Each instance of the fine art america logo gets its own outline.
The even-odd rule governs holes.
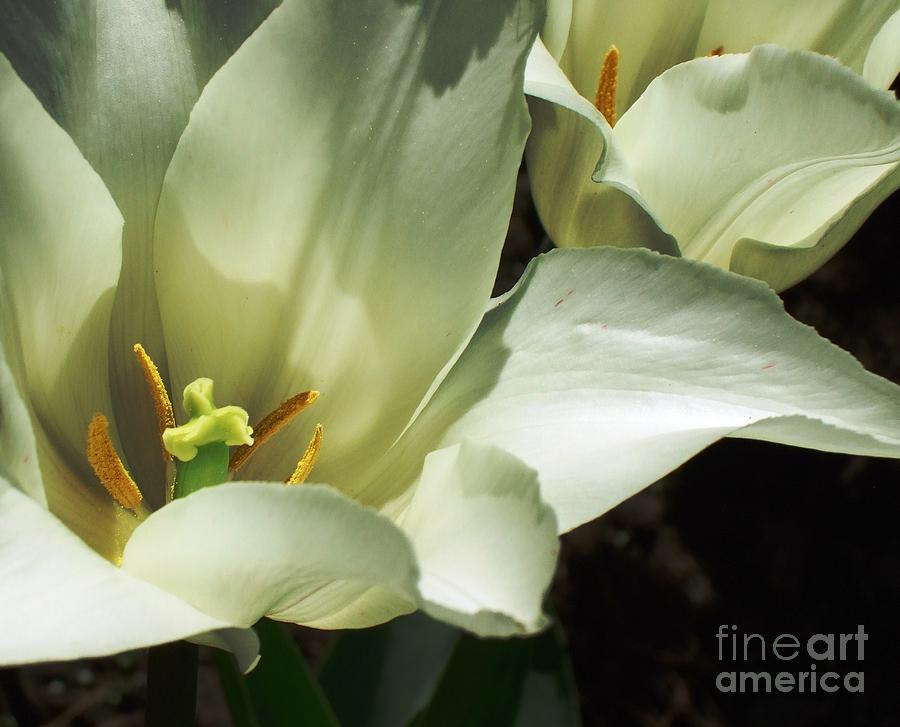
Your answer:
[[[868,637],[863,626],[859,625],[855,633],[819,633],[803,638],[786,632],[769,639],[758,633],[743,633],[734,625],[721,625],[716,635],[719,661],[735,670],[723,670],[716,676],[716,685],[719,691],[728,693],[769,692],[833,693],[842,690],[849,692],[864,692],[864,671],[849,671],[850,668],[861,669]],[[744,670],[751,664],[756,667],[755,671]]]

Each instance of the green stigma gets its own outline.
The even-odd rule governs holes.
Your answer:
[[[183,405],[186,412],[191,418],[186,424],[166,429],[162,436],[164,447],[171,455],[182,462],[189,462],[195,458],[199,448],[210,444],[219,443],[229,446],[253,444],[252,429],[248,424],[249,415],[243,408],[233,405],[216,408],[213,398],[213,381],[208,378],[198,378],[184,388]]]

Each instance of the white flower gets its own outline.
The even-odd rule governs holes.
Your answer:
[[[900,69],[900,14],[894,1],[844,2],[735,2],[731,0],[555,1],[543,36],[559,62],[538,41],[526,72],[526,91],[533,95],[534,132],[529,143],[528,160],[537,208],[552,240],[562,248],[596,245],[643,246],[703,261],[764,280],[779,291],[803,279],[838,251],[879,203],[900,185],[900,106],[886,88]],[[795,50],[766,46],[750,47],[771,41]]]
[[[91,656],[189,637],[229,646],[248,667],[258,646],[250,626],[262,616],[325,628],[365,627],[417,608],[481,634],[523,634],[542,627],[541,599],[554,569],[558,533],[594,517],[723,436],[751,437],[861,454],[900,456],[900,391],[789,318],[766,286],[704,266],[643,251],[558,251],[535,262],[516,290],[497,303],[488,300],[508,217],[528,121],[520,86],[536,13],[529,3],[481,9],[478,24],[465,4],[430,16],[418,5],[348,3],[286,3],[264,22],[203,90],[166,174],[151,230],[155,290],[129,300],[117,319],[113,304],[120,278],[123,221],[103,182],[7,63],[0,57],[0,561],[0,664]],[[254,421],[297,392],[319,390],[318,400],[249,458],[237,480],[166,502],[166,478],[135,462],[161,461],[159,435],[146,392],[132,387],[121,352],[152,328],[139,313],[158,305],[161,339],[148,344],[177,392],[198,376],[214,379],[218,402],[246,408]],[[145,500],[119,503],[97,481],[84,454],[86,429],[97,411],[106,415]],[[325,425],[320,455],[308,485],[284,485],[317,421]]]

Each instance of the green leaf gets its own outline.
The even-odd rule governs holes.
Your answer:
[[[521,699],[523,686],[534,640],[518,639],[499,640],[493,639],[481,639],[465,634],[458,643],[430,704],[414,723],[415,727],[453,727],[464,724],[468,727],[501,727],[515,725]]]
[[[337,727],[339,722],[299,649],[282,625],[264,618],[254,627],[261,641],[261,660],[259,665],[250,675],[240,677],[232,660],[217,658],[221,681],[236,727],[252,727],[256,725],[302,725],[306,727]]]
[[[384,673],[384,665],[389,636],[386,626],[348,632],[339,638],[322,669],[319,676],[320,683],[342,725],[346,727],[369,725],[373,706],[378,696],[380,680]]]
[[[239,671],[233,657],[226,652],[219,649],[212,649],[212,657],[216,665],[223,691],[231,714],[234,727],[262,727],[256,715],[246,681]]]
[[[554,626],[532,639],[480,640],[467,635],[460,640],[431,703],[409,727],[430,727],[455,724],[527,727],[581,727],[579,698],[561,627]]]
[[[320,671],[319,680],[343,727],[394,727],[406,724],[429,703],[460,635],[461,631],[418,612],[372,629],[348,631],[339,638]]]
[[[530,666],[525,678],[518,715],[515,723],[516,727],[544,727],[549,724],[558,727],[580,727],[582,723],[578,691],[562,629],[559,625],[555,625],[533,639]]]
[[[509,724],[518,727],[581,727],[578,695],[561,628],[556,626],[527,641],[480,641],[418,612],[372,629],[348,632],[339,638],[320,671],[319,680],[343,727],[386,727],[449,724],[458,719],[469,725],[470,715],[455,709],[443,715],[438,699],[455,704],[465,700],[465,709],[484,714],[483,724]],[[514,671],[524,669],[524,683],[521,675],[513,674],[512,692],[497,689],[492,671],[499,663],[502,668],[512,666]],[[460,673],[472,673],[474,687],[452,675]],[[514,664],[509,652],[518,653],[525,652],[522,662]],[[476,647],[456,648],[465,641],[473,642]],[[447,666],[453,658],[453,671]],[[502,715],[507,721],[496,721]]]

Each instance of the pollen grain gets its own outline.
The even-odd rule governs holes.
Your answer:
[[[158,369],[141,344],[137,343],[133,348],[134,352],[141,367],[153,401],[159,425],[160,437],[166,429],[175,427],[176,423],[172,404]],[[171,454],[161,444],[164,458],[168,461],[172,458]]]
[[[599,75],[595,101],[595,106],[606,119],[612,128],[616,122],[616,96],[618,80],[619,49],[613,44],[607,51],[604,57]]]
[[[317,424],[312,437],[302,457],[299,461],[294,471],[285,484],[292,485],[301,484],[306,481],[315,464],[322,446],[323,436],[323,425]]]
[[[88,425],[86,454],[89,462],[101,483],[119,505],[136,512],[142,503],[141,492],[118,456],[109,435],[107,418],[97,412]]]
[[[289,423],[294,417],[316,401],[319,395],[319,391],[311,390],[296,395],[285,401],[269,414],[262,419],[253,429],[253,444],[236,447],[233,451],[230,458],[229,467],[232,471],[236,471],[246,463],[259,447]]]

